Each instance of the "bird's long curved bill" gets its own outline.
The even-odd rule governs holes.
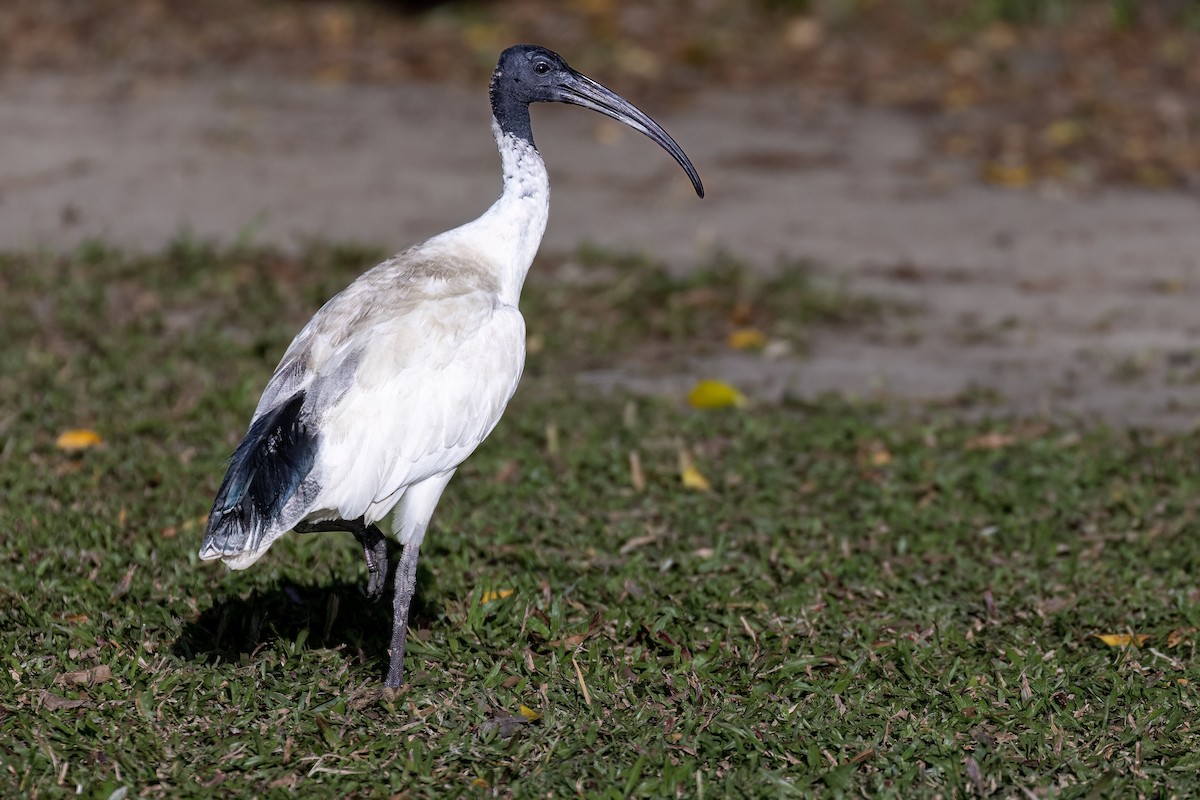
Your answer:
[[[683,150],[661,126],[638,108],[604,86],[582,74],[575,72],[570,79],[560,84],[561,101],[593,110],[623,123],[639,131],[657,143],[675,159],[688,175],[698,196],[704,198],[704,189],[699,174]]]

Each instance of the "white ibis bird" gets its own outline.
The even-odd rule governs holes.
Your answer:
[[[402,548],[394,579],[394,613],[387,687],[401,686],[409,607],[415,588],[419,549],[438,500],[456,470],[495,427],[518,384],[525,358],[525,323],[518,309],[519,294],[547,224],[549,193],[547,170],[532,138],[529,104],[556,101],[590,108],[639,130],[666,150],[687,173],[698,196],[704,197],[700,176],[678,144],[651,118],[610,90],[572,69],[560,56],[542,47],[520,44],[502,52],[490,83],[493,130],[503,164],[503,192],[480,218],[432,238],[380,263],[326,303],[300,332],[283,355],[256,408],[248,431],[235,451],[211,511],[200,553],[202,560],[223,559],[233,570],[249,567],[285,532],[348,531],[363,545],[368,569],[368,595],[376,599],[383,593],[388,567],[386,540],[376,524],[392,511],[392,531]]]

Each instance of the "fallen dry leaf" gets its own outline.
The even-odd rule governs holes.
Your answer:
[[[728,346],[733,349],[738,350],[760,350],[766,346],[767,342],[767,337],[762,331],[752,328],[742,328],[731,332],[728,338]]]
[[[681,481],[685,488],[706,492],[711,491],[711,484],[693,463],[690,453],[685,447],[680,447],[678,455]]]
[[[729,320],[736,325],[743,326],[747,326],[754,316],[753,307],[747,302],[743,300],[735,303],[729,314]]]
[[[56,447],[61,450],[69,452],[76,452],[98,446],[103,442],[102,437],[94,431],[87,429],[71,429],[60,434],[56,440]]]
[[[64,673],[57,676],[54,681],[56,685],[63,686],[79,685],[88,686],[111,680],[113,676],[110,668],[106,665],[101,665],[91,669]]]
[[[1125,648],[1131,646],[1136,647],[1140,647],[1150,640],[1151,636],[1147,634],[1094,634],[1095,638],[1099,639],[1110,647],[1119,648]]]
[[[514,594],[514,590],[510,589],[501,589],[503,590],[489,591],[484,593],[481,598],[480,603],[482,605],[501,599],[506,598]]]
[[[983,597],[987,619],[996,619],[998,615],[993,593],[991,589],[987,588],[984,592]]]
[[[576,647],[588,638],[588,633],[575,634],[555,640],[548,641],[547,645],[553,648],[564,647],[569,648]]]
[[[1018,189],[1028,187],[1032,181],[1033,174],[1029,166],[1023,163],[1009,164],[998,162],[992,162],[986,166],[983,177],[987,182],[1000,187]]]
[[[597,611],[592,618],[587,629],[581,633],[576,634],[547,642],[547,645],[551,647],[575,647],[591,636],[599,629],[602,619],[600,612]]]
[[[1080,121],[1073,119],[1058,119],[1046,126],[1041,133],[1042,139],[1050,146],[1054,148],[1063,148],[1071,146],[1081,140],[1086,134],[1086,128]]]
[[[744,407],[747,402],[746,397],[734,387],[721,381],[706,379],[698,381],[688,394],[688,402],[692,407],[700,409],[707,409],[729,407]]]
[[[850,759],[846,764],[857,764],[874,758],[876,754],[875,748],[868,748],[861,751]]]
[[[110,595],[110,600],[116,600],[128,593],[131,587],[133,577],[138,567],[138,564],[132,564],[128,569]]]
[[[480,735],[490,735],[494,733],[501,738],[509,738],[519,731],[522,726],[528,723],[528,720],[521,716],[511,715],[500,715],[487,719],[480,727]]]
[[[1013,435],[995,432],[969,438],[965,444],[966,449],[971,450],[976,450],[981,449],[986,450],[1003,448],[1011,445],[1017,440]]]
[[[888,465],[894,459],[889,450],[880,442],[874,441],[866,443],[860,448],[858,458],[859,464],[865,467],[880,467]]]
[[[520,715],[531,722],[539,719],[543,716],[540,713],[533,710],[522,704],[519,707],[519,711]]]
[[[685,487],[691,489],[703,492],[707,492],[711,491],[711,485],[705,477],[693,464],[681,471],[681,481]]]
[[[660,532],[652,532],[646,534],[634,537],[625,542],[619,549],[619,554],[624,555],[629,553],[641,547],[654,542],[659,538]]]
[[[1189,640],[1197,631],[1197,627],[1180,627],[1171,631],[1168,635],[1166,644],[1168,648],[1173,648]]]
[[[572,655],[571,660],[576,673],[583,697],[587,706],[591,707],[592,703],[589,691],[581,670],[574,655]]]
[[[42,706],[48,709],[54,710],[65,709],[73,709],[83,707],[90,707],[92,704],[90,700],[84,699],[73,699],[65,698],[47,691],[42,690],[40,694],[40,698]]]
[[[643,492],[646,488],[646,478],[641,464],[640,457],[637,451],[630,451],[629,456],[630,476],[631,484],[634,490],[638,492]]]

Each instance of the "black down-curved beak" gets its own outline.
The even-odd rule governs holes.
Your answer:
[[[642,133],[655,142],[673,157],[685,171],[692,183],[698,197],[704,198],[704,188],[698,173],[686,154],[674,139],[655,121],[635,106],[609,89],[584,75],[570,69],[566,77],[558,83],[555,99],[561,102],[576,105],[593,110],[621,122]]]

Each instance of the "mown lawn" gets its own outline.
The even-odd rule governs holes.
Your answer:
[[[621,358],[643,336],[663,352],[703,336],[715,303],[693,302],[699,293],[760,301],[774,330],[801,337],[805,319],[832,316],[834,303],[800,279],[750,288],[734,269],[675,284],[646,264],[613,263],[617,285],[650,274],[657,292],[570,290],[530,277],[531,334],[542,336],[525,384],[498,430],[450,484],[425,545],[407,666],[410,684],[394,697],[381,696],[391,607],[364,599],[362,554],[349,535],[288,536],[255,568],[237,574],[196,560],[203,517],[263,383],[291,336],[321,302],[371,260],[367,253],[319,247],[300,260],[262,252],[217,252],[186,242],[159,256],[134,259],[91,246],[73,257],[0,255],[0,638],[7,663],[0,677],[0,796],[169,797],[579,796],[1164,797],[1189,795],[1197,780],[1198,482],[1198,437],[1057,429],[1029,422],[963,422],[946,410],[890,410],[846,404],[694,411],[672,402],[600,395],[574,387],[569,370],[588,342],[594,359]],[[98,432],[102,445],[68,453],[55,440],[75,427]],[[682,485],[681,450],[712,485],[708,492]],[[1141,647],[1113,647],[1097,635],[1140,636]]]

